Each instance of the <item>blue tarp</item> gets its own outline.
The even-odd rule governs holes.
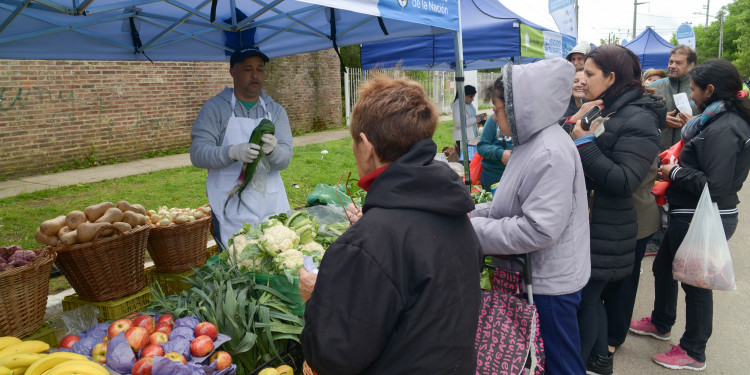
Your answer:
[[[464,65],[466,70],[484,69],[501,67],[512,57],[517,63],[521,54],[521,44],[520,25],[523,24],[548,33],[558,33],[535,24],[515,14],[496,0],[461,0],[461,23]],[[404,70],[455,70],[455,51],[453,37],[449,34],[444,34],[365,44],[361,45],[361,62],[363,70],[375,67],[389,69],[397,67]],[[563,36],[563,49],[571,50],[575,43],[575,38]],[[531,62],[537,59],[524,57],[521,62]]]
[[[670,51],[676,47],[664,39],[650,28],[646,28],[643,32],[630,42],[623,45],[627,48],[634,52],[639,58],[643,71],[650,68],[663,69],[667,69],[668,65]]]
[[[244,40],[243,47],[253,43],[271,58],[333,48],[332,13],[337,45],[341,46],[441,33],[458,30],[458,0],[443,0],[431,2],[429,7],[417,6],[415,1],[395,0],[216,0],[215,21],[210,23],[212,0],[0,0],[0,58],[14,59],[133,60],[226,61],[231,51],[240,47],[239,39]]]

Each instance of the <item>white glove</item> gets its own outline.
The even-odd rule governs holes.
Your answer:
[[[230,145],[228,152],[231,159],[236,161],[240,161],[244,163],[252,163],[259,155],[260,148],[257,144],[247,143]]]
[[[271,153],[275,148],[278,142],[277,138],[274,135],[270,134],[264,134],[261,138],[261,142],[262,140],[263,144],[261,147],[263,153],[267,155]]]

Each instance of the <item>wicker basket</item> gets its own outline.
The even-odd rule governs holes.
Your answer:
[[[49,290],[49,282],[52,265],[55,259],[55,254],[42,249],[40,254],[26,266],[0,272],[0,285],[3,289],[0,293],[0,329],[0,336],[6,336],[25,337],[35,332],[43,325]]]
[[[132,294],[144,288],[144,271],[145,253],[150,227],[146,225],[142,225],[116,236],[99,239],[99,231],[91,242],[53,248],[50,250],[57,253],[56,264],[81,299],[93,302],[111,300]],[[118,228],[113,227],[117,233]]]
[[[210,213],[201,218],[187,223],[162,227],[152,227],[148,239],[148,250],[158,272],[163,273],[176,273],[186,271],[194,267],[199,267],[204,265],[207,259],[206,253],[210,225],[212,221]]]

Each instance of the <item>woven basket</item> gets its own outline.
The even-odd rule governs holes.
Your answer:
[[[162,227],[152,227],[148,239],[148,250],[158,272],[163,273],[174,273],[186,271],[194,267],[203,266],[207,260],[206,253],[210,225],[212,221],[211,215],[208,214],[201,218],[187,223]]]
[[[99,234],[103,228],[99,230],[92,241],[87,243],[51,248],[57,255],[56,264],[81,299],[92,302],[111,300],[132,294],[144,288],[144,271],[145,253],[150,227],[146,225],[140,225],[124,233],[113,227],[120,235],[99,239]]]
[[[25,337],[35,332],[43,325],[49,290],[49,282],[52,265],[55,259],[55,254],[42,249],[40,255],[25,266],[5,271],[0,273],[0,315],[0,336],[6,336]]]

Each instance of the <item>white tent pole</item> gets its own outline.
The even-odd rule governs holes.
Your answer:
[[[459,15],[459,30],[453,33],[454,35],[454,43],[456,54],[456,63],[455,72],[456,90],[458,95],[460,114],[459,116],[461,124],[461,152],[463,156],[463,162],[465,170],[465,183],[470,191],[471,180],[470,176],[468,152],[467,132],[466,127],[465,102],[464,79],[462,40],[462,35],[460,25],[460,13]]]

